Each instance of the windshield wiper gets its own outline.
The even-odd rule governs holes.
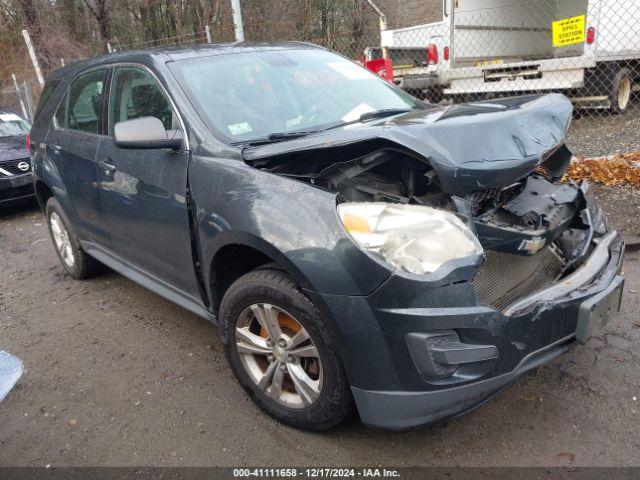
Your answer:
[[[409,112],[415,109],[411,108],[391,108],[389,109],[383,109],[374,111],[366,112],[360,115],[357,119],[353,120],[340,122],[332,125],[322,130],[323,131],[338,128],[349,125],[363,122],[368,120],[396,115]]]
[[[409,112],[414,108],[391,108],[367,112],[360,115],[357,119],[349,121],[345,121],[333,124],[321,129],[283,132],[275,132],[267,135],[266,137],[248,141],[249,142],[242,142],[244,145],[255,146],[295,139],[332,129],[373,119],[386,117]]]
[[[275,132],[267,135],[266,137],[248,141],[249,142],[241,142],[247,145],[255,146],[257,145],[261,145],[299,138],[316,133],[320,132],[322,130],[309,130],[307,131]]]
[[[318,133],[320,130],[309,130],[307,131],[299,131],[281,132],[277,132],[267,135],[266,139],[269,141],[275,141],[293,139],[303,137],[314,133]]]

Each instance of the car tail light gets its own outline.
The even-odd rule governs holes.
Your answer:
[[[26,139],[26,146],[27,152],[30,156],[31,150],[31,137],[30,133],[28,133]]]
[[[444,48],[443,53],[443,58],[445,61],[449,61],[450,57],[450,49],[448,46]]]
[[[586,41],[588,45],[594,44],[596,35],[596,31],[595,27],[591,27],[587,30],[587,34]]]
[[[433,65],[437,64],[439,59],[438,56],[438,50],[436,45],[434,44],[429,44],[427,47],[427,57],[428,63],[429,65]]]

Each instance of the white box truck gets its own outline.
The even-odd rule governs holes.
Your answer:
[[[580,108],[608,108],[619,113],[629,107],[633,91],[639,91],[640,69],[640,0],[443,0],[443,23],[381,32],[382,44],[396,48],[430,48],[442,52],[434,63],[423,69],[399,69],[395,76],[396,82],[408,88],[421,86],[410,81],[412,76],[421,75],[438,78],[435,82],[446,96],[465,99],[489,98],[498,95],[553,91],[565,92]],[[433,88],[433,79],[428,88]]]

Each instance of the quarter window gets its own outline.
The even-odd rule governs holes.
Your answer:
[[[106,70],[96,70],[83,75],[79,77],[71,84],[67,108],[67,118],[66,127],[71,129],[89,133],[101,134],[101,129],[102,109],[103,103],[104,83]]]
[[[65,95],[58,108],[55,115],[55,125],[60,128],[67,128],[67,109],[68,95]]]
[[[49,100],[51,96],[61,81],[57,80],[48,80],[45,84],[38,105],[34,118],[38,117]]]
[[[126,68],[116,68],[112,80],[109,107],[109,133],[112,134],[115,123],[148,116],[155,117],[161,120],[166,130],[173,130],[180,127],[169,102],[153,76],[144,69],[128,67]]]

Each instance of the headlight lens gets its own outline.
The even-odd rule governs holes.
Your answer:
[[[415,274],[422,274],[434,272],[446,262],[452,260],[482,254],[483,250],[478,240],[467,226],[452,213],[424,206],[378,203],[343,203],[338,206],[338,214],[346,229],[360,247],[378,256],[393,266]]]

